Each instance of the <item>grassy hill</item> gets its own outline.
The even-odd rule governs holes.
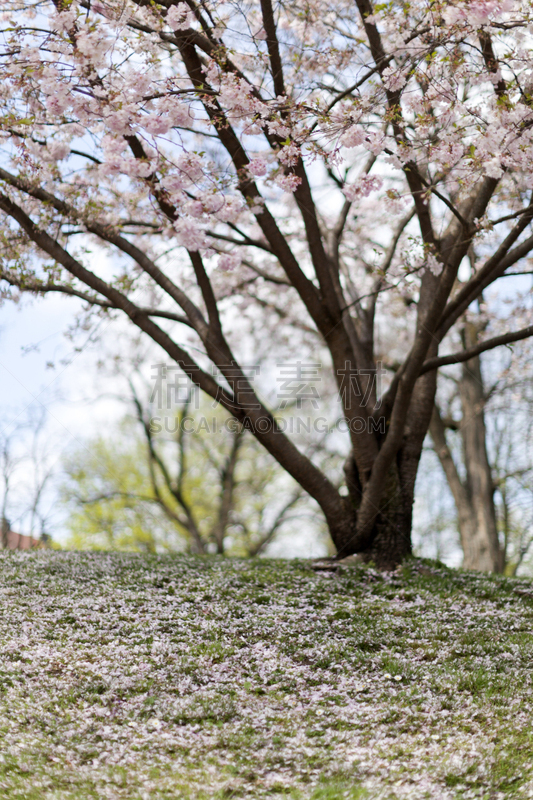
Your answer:
[[[381,574],[369,568],[343,566],[335,573],[315,573],[309,562],[255,561],[44,551],[0,554],[0,799],[127,798],[133,800],[284,797],[329,800],[340,798],[533,798],[533,584],[524,580],[494,578],[452,571],[430,562],[413,561],[396,574]]]

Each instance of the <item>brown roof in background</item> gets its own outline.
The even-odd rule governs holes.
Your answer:
[[[42,547],[42,542],[27,535],[19,534],[11,530],[7,531],[7,548],[13,550],[29,550],[36,547]]]

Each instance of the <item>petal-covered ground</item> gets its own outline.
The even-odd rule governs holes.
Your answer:
[[[533,586],[529,581],[477,576],[414,560],[395,574],[380,574],[369,568],[343,567],[335,573],[315,573],[308,562],[262,561],[42,551],[0,554],[0,799],[77,798],[180,799],[288,797],[322,800],[340,798],[533,798]]]

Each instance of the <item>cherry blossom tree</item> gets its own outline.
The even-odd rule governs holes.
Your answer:
[[[448,354],[466,310],[485,291],[533,249],[531,180],[533,130],[531,12],[528,2],[505,0],[371,4],[370,0],[310,0],[304,3],[116,0],[4,0],[3,19],[0,209],[4,216],[1,275],[7,294],[59,292],[78,297],[103,316],[119,313],[153,340],[190,379],[240,421],[321,507],[339,556],[360,553],[389,568],[410,552],[411,509],[421,449],[431,420],[439,366],[467,361],[479,353],[533,334],[528,313],[523,323],[515,316],[509,330]],[[260,396],[245,365],[250,352],[233,318],[267,308],[277,310],[276,324],[288,339],[303,329],[319,337],[337,386],[350,437],[345,493],[298,448]],[[381,360],[388,366],[381,395],[375,377]],[[457,282],[459,269],[468,269],[467,279]]]

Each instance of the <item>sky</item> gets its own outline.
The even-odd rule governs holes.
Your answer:
[[[8,302],[0,306],[0,408],[2,412],[1,431],[5,432],[15,425],[32,409],[47,408],[52,426],[63,435],[65,444],[76,440],[97,428],[101,421],[92,401],[89,412],[87,401],[97,396],[96,364],[99,346],[89,342],[89,334],[77,335],[74,343],[65,337],[80,307],[78,301],[56,295],[49,295],[42,299],[26,299],[18,306]],[[81,343],[81,352],[76,351]]]
[[[0,306],[0,438],[14,436],[14,451],[17,456],[27,455],[31,438],[27,430],[28,421],[46,413],[46,430],[45,435],[57,467],[68,450],[83,444],[86,437],[96,433],[106,421],[119,415],[119,403],[108,402],[94,402],[98,395],[96,363],[98,348],[89,343],[78,353],[75,345],[86,342],[89,335],[77,336],[75,344],[65,336],[80,306],[77,300],[49,294],[43,299],[26,299],[19,305],[7,302]],[[16,475],[24,474],[32,468],[26,459]],[[64,540],[64,532],[59,530],[57,539]]]

